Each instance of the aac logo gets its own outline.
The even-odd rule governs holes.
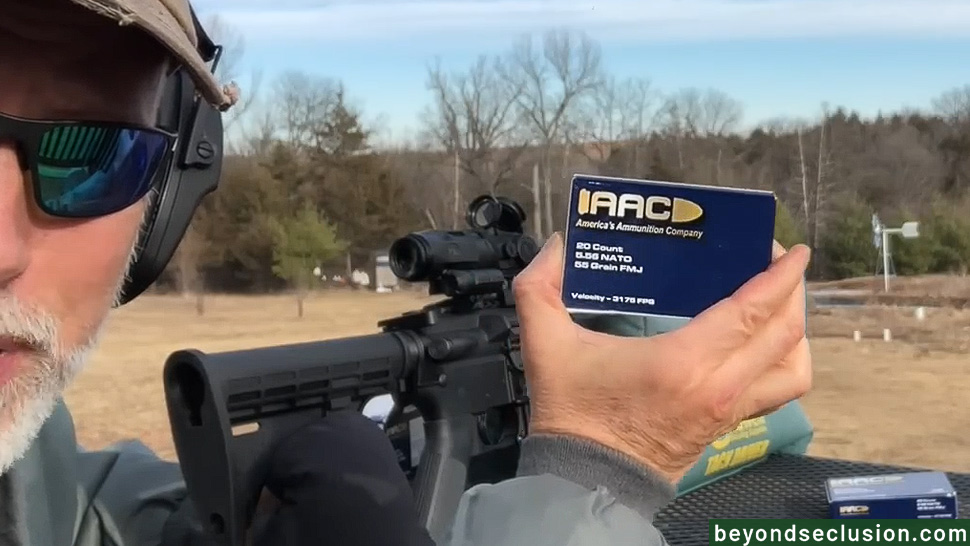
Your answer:
[[[840,515],[856,516],[860,515],[864,515],[869,513],[869,507],[864,505],[848,505],[844,506],[840,506],[839,511]]]
[[[832,487],[856,486],[878,485],[902,482],[903,478],[902,476],[893,475],[889,476],[858,477],[854,478],[840,478],[830,480]]]
[[[703,210],[698,204],[682,198],[661,196],[651,196],[647,197],[637,194],[618,194],[607,191],[591,191],[587,189],[580,189],[578,197],[578,211],[580,215],[605,213],[610,216],[623,218],[628,213],[633,212],[636,218],[662,222],[681,223],[693,222],[703,216]]]

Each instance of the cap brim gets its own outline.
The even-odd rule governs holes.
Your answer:
[[[204,99],[222,111],[232,106],[232,100],[219,84],[197,50],[194,33],[190,35],[172,12],[160,0],[71,0],[73,2],[117,21],[121,24],[132,24],[146,31],[172,53],[176,59],[189,73]]]

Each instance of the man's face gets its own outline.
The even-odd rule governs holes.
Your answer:
[[[16,143],[0,136],[0,473],[5,472],[26,450],[62,392],[78,370],[119,293],[145,209],[145,200],[113,214],[85,220],[54,218],[42,212],[34,198],[32,177],[20,160]],[[98,121],[153,124],[162,82],[168,65],[161,46],[132,26],[123,26],[65,0],[0,0],[0,113],[31,119]]]

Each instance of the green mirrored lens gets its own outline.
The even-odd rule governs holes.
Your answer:
[[[97,216],[125,208],[140,199],[149,190],[156,169],[164,155],[168,139],[163,135],[150,131],[99,126],[69,125],[51,128],[42,135],[38,150],[38,190],[44,209],[55,215],[78,217]]]

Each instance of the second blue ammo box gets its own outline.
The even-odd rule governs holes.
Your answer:
[[[958,514],[957,494],[944,473],[930,471],[867,476],[832,478],[827,480],[826,489],[831,519],[956,519]]]

